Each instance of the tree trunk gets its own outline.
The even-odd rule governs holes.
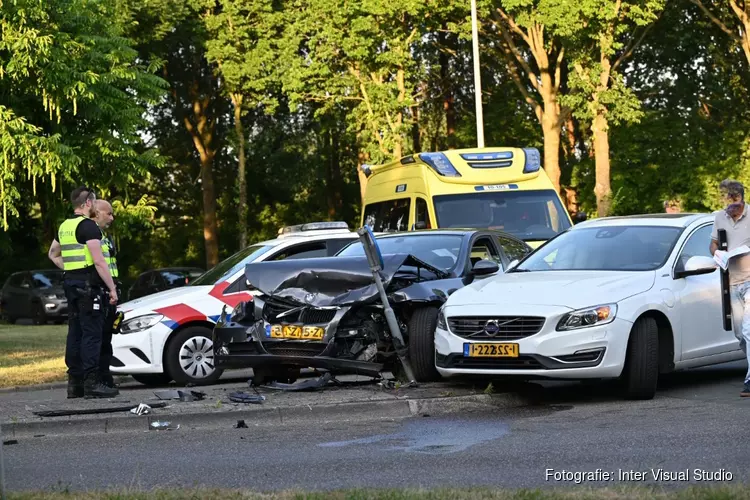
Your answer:
[[[419,107],[414,105],[413,112],[414,120],[412,126],[412,139],[413,145],[412,152],[417,153],[421,152],[421,133],[419,123]]]
[[[544,168],[547,175],[558,193],[560,192],[560,180],[561,174],[560,170],[559,157],[561,138],[561,129],[559,121],[559,113],[554,105],[547,103],[544,107],[544,112],[542,116],[542,123],[544,147]]]
[[[367,159],[367,154],[363,150],[359,149],[358,154],[357,171],[360,188],[360,194],[361,196],[360,205],[364,210],[364,202],[368,178],[367,177],[362,170],[362,166],[366,163]],[[357,141],[359,144],[360,138],[358,133]]]
[[[333,220],[340,212],[342,201],[340,189],[341,183],[340,181],[341,177],[339,156],[338,149],[338,140],[335,134],[326,129],[323,135],[325,147],[328,151],[328,156],[326,164],[326,197],[329,219]]]
[[[238,145],[238,174],[239,192],[238,209],[239,245],[240,249],[244,249],[247,245],[247,195],[246,172],[245,143],[244,130],[241,118],[242,113],[243,97],[241,94],[232,94],[231,98],[234,108],[234,122]]]
[[[201,184],[203,204],[203,228],[206,257],[206,263],[208,270],[219,263],[218,238],[215,189],[212,172],[213,162],[216,152],[215,146],[213,145],[215,121],[208,116],[208,106],[211,98],[196,98],[192,104],[194,124],[188,115],[184,119],[184,125],[189,132],[200,157],[201,173]]]
[[[600,109],[593,121],[592,130],[594,146],[595,170],[595,175],[596,185],[594,191],[596,196],[598,217],[604,217],[609,215],[611,206],[610,164],[610,155],[608,135],[608,125],[605,113],[606,109]]]
[[[394,140],[393,155],[394,159],[400,159],[403,155],[403,133],[402,129],[403,125],[403,105],[405,98],[405,73],[403,69],[399,68],[396,75],[397,86],[399,91],[398,98],[398,102],[400,107],[399,111],[396,115],[396,127]]]
[[[209,155],[201,154],[201,170],[202,192],[204,211],[203,219],[205,248],[206,254],[206,262],[209,269],[217,265],[219,261],[218,250],[216,203],[215,189],[212,172],[213,161],[215,152],[212,151]]]

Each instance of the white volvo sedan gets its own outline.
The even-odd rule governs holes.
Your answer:
[[[452,294],[439,312],[435,340],[436,370],[445,377],[463,374],[484,375],[512,375],[529,378],[590,379],[622,378],[628,397],[648,400],[654,396],[659,373],[719,363],[745,358],[732,331],[725,331],[722,308],[721,277],[709,252],[713,215],[662,214],[656,215],[603,218],[582,223],[551,240],[503,274],[480,279]]]

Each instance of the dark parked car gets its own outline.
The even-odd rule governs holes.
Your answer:
[[[21,318],[31,318],[35,324],[45,324],[48,320],[59,324],[66,320],[68,312],[67,301],[62,286],[63,274],[61,270],[53,269],[51,270],[37,270],[17,272],[11,275],[6,281],[0,293],[0,306],[3,318],[12,323]]]
[[[254,384],[269,380],[290,381],[296,378],[300,368],[313,367],[325,369],[334,373],[356,373],[376,377],[382,371],[394,372],[400,368],[381,300],[362,243],[357,241],[345,247],[335,257],[247,264],[245,273],[248,283],[260,292],[253,300],[239,304],[228,319],[221,318],[213,332],[214,359],[218,368],[254,368]],[[381,279],[407,347],[411,366],[418,382],[439,378],[434,365],[434,335],[439,309],[451,293],[473,281],[500,272],[532,250],[527,244],[507,233],[489,230],[424,230],[383,235],[376,238],[383,260]]]
[[[153,269],[140,274],[128,292],[128,301],[165,290],[181,287],[187,285],[202,275],[205,271],[199,268],[193,267],[172,267],[168,268]]]

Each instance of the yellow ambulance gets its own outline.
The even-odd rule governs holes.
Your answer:
[[[362,170],[367,177],[361,224],[371,226],[373,231],[382,232],[437,228],[486,228],[506,231],[522,239],[535,248],[571,226],[573,222],[558,193],[541,167],[541,155],[536,148],[505,148],[464,149],[421,153],[403,157],[399,160],[378,166],[365,165]]]

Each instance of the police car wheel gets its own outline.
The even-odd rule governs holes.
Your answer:
[[[213,344],[211,339],[212,333],[210,329],[198,326],[193,326],[180,331],[170,339],[167,346],[165,364],[167,371],[174,381],[180,384],[189,384],[201,385],[213,383],[218,379],[224,371],[215,367],[214,363]]]

